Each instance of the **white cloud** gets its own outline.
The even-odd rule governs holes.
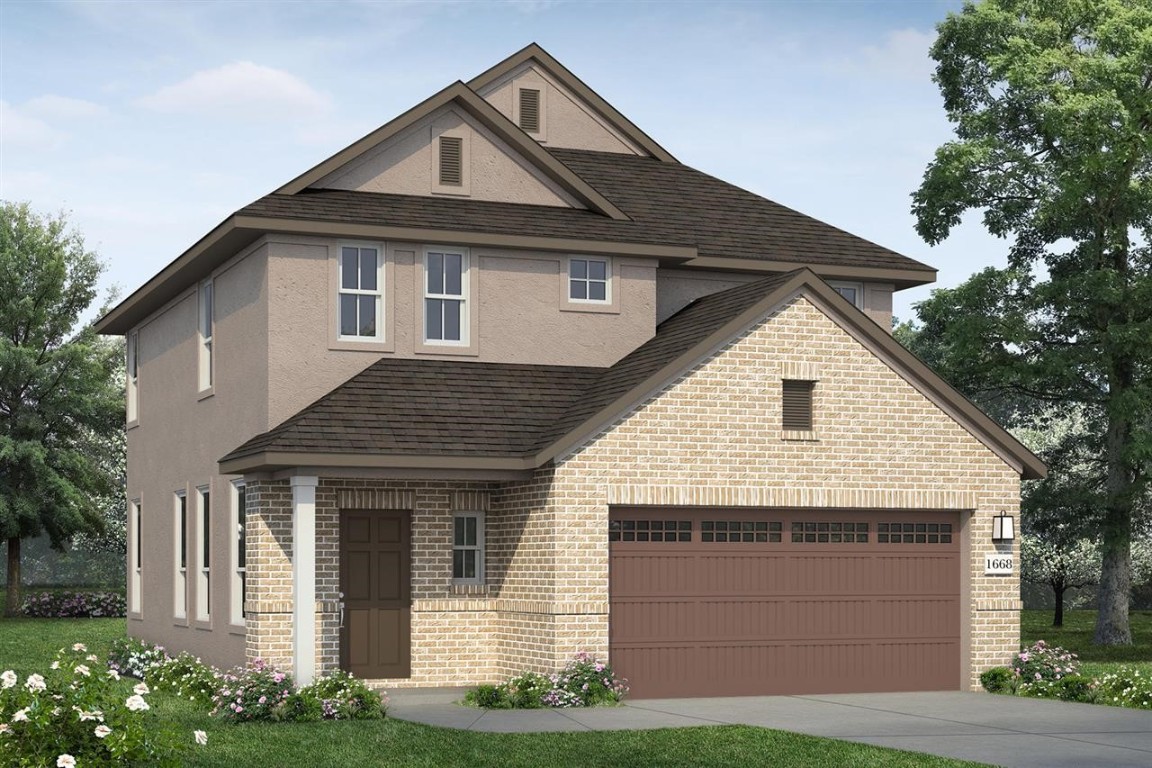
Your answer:
[[[936,32],[926,32],[911,28],[889,31],[881,45],[867,45],[862,48],[859,55],[840,64],[847,69],[874,74],[926,81],[934,71],[935,65],[928,52],[936,38]]]
[[[231,117],[253,120],[312,115],[326,112],[332,107],[330,98],[314,89],[301,79],[285,71],[245,61],[240,61],[196,73],[181,82],[165,87],[137,101],[140,105],[162,112],[199,114],[227,111]]]
[[[22,109],[29,114],[48,120],[73,120],[98,117],[107,114],[108,110],[105,106],[85,100],[54,95],[44,95],[30,100],[24,104]]]
[[[65,133],[52,127],[47,122],[23,109],[0,99],[0,143],[5,149],[18,148],[28,150],[50,150],[60,145],[67,138]]]

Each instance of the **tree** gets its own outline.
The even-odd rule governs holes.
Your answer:
[[[81,235],[69,230],[64,216],[41,218],[26,205],[0,202],[0,337],[0,537],[8,542],[7,615],[17,615],[21,608],[20,540],[46,533],[58,549],[79,532],[99,533],[103,525],[95,500],[114,492],[114,479],[101,467],[101,440],[121,428],[123,395],[114,378],[120,364],[119,347],[96,336],[90,325],[80,326],[80,318],[96,297],[95,283],[103,267],[96,255],[86,250]]]
[[[1152,6],[1140,0],[986,0],[942,21],[931,55],[938,62],[935,77],[956,137],[939,148],[912,200],[919,234],[931,244],[945,239],[967,210],[981,210],[986,229],[1011,241],[1006,269],[986,269],[955,290],[936,293],[924,306],[925,329],[936,336],[958,386],[967,392],[1028,399],[1033,402],[1084,406],[1091,425],[1087,446],[1100,457],[1095,479],[1100,495],[1098,531],[1102,553],[1095,643],[1130,644],[1128,612],[1133,524],[1142,499],[1146,498],[1152,459],[1152,222]]]
[[[1097,584],[1101,574],[1101,563],[1098,543],[1084,537],[1070,543],[1056,540],[1040,534],[1026,533],[1021,538],[1021,575],[1024,580],[1049,587],[1053,590],[1055,599],[1053,627],[1063,626],[1065,591],[1072,588],[1081,588]],[[1152,575],[1152,541],[1145,537],[1134,541],[1132,550],[1133,582],[1138,585],[1146,582]]]

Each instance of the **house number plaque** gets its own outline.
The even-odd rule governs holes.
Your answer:
[[[993,553],[985,555],[985,575],[1012,575],[1014,566],[1014,557],[1010,554]]]

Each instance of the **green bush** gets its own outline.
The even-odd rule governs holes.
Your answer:
[[[1152,709],[1152,676],[1142,673],[1139,668],[1129,667],[1122,667],[1115,671],[1104,675],[1097,680],[1095,703],[1142,709]]]
[[[1057,697],[1062,700],[1087,703],[1091,703],[1095,700],[1096,688],[1096,680],[1080,675],[1067,675],[1059,680],[1057,684]]]
[[[208,708],[212,707],[213,699],[221,683],[220,676],[218,672],[187,652],[183,652],[177,657],[167,657],[148,666],[144,671],[144,680],[156,689],[168,691]]]
[[[143,765],[179,766],[183,764],[182,755],[194,743],[206,744],[207,736],[201,730],[184,737],[156,719],[144,697],[150,692],[145,682],[138,683],[130,692],[116,670],[104,668],[96,655],[88,653],[84,645],[77,643],[69,649],[61,649],[45,675],[31,674],[22,684],[11,669],[0,674],[0,761],[4,766],[36,766],[59,765],[102,766]]]
[[[618,703],[628,690],[625,680],[616,677],[610,666],[585,653],[580,653],[559,672],[549,677],[534,672],[525,672],[500,685],[482,685],[466,694],[465,702],[470,705],[490,709],[504,708],[581,707]]]
[[[995,667],[983,672],[980,676],[980,681],[985,690],[994,694],[1009,694],[1014,692],[1015,673],[1009,667]]]
[[[148,669],[155,664],[163,662],[169,658],[162,646],[146,643],[136,638],[128,637],[120,637],[113,641],[108,658],[108,667],[121,675],[130,675],[139,679],[143,679]]]
[[[297,691],[297,696],[313,701],[319,706],[322,719],[345,720],[370,720],[383,718],[386,714],[387,698],[369,687],[361,680],[342,670],[337,670],[331,674],[320,678]],[[285,704],[297,707],[303,712],[311,713],[311,704],[305,706],[304,702],[295,702],[291,699]],[[295,719],[290,716],[284,719]]]
[[[1066,675],[1079,673],[1079,663],[1077,655],[1062,648],[1048,645],[1044,640],[1038,640],[1033,646],[1023,649],[1013,658],[1011,666],[1021,683],[1033,684],[1038,682],[1059,680]]]
[[[290,722],[317,722],[324,719],[323,706],[321,700],[311,693],[302,690],[291,694],[283,702],[278,712],[279,719]]]
[[[509,708],[509,704],[503,690],[503,686],[488,684],[483,684],[465,694],[465,703],[481,708],[492,709]]]

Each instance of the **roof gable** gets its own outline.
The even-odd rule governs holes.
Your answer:
[[[587,110],[590,115],[594,115],[622,141],[622,146],[632,145],[643,153],[664,162],[676,163],[676,158],[536,43],[532,43],[469,81],[467,86],[488,98],[497,98],[504,85],[519,75],[530,70],[555,86],[558,96],[571,101],[573,105]],[[509,102],[507,116],[511,117],[511,104]],[[601,147],[578,147],[590,149],[601,149]],[[557,146],[567,146],[566,142]]]
[[[351,169],[352,165],[383,146],[390,140],[449,105],[459,114],[473,120],[514,151],[529,165],[557,185],[582,205],[613,219],[627,219],[626,215],[610,201],[516,127],[503,115],[464,84],[458,81],[344,149],[318,164],[275,191],[279,195],[294,195],[338,174],[341,169]]]

